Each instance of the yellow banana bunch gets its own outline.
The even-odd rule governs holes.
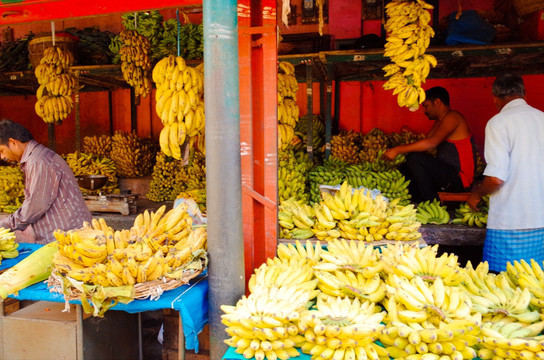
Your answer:
[[[357,241],[340,239],[328,242],[327,250],[321,252],[321,257],[322,261],[318,264],[314,266],[314,269],[322,271],[334,271],[348,269],[361,273],[366,279],[373,279],[375,275],[381,271],[382,266],[379,261],[378,252],[373,247],[361,241]]]
[[[12,213],[16,211],[22,204],[25,198],[24,191],[24,175],[18,166],[0,166],[0,208],[3,212]]]
[[[164,126],[160,136],[160,143],[161,149],[167,156],[171,156],[177,159],[181,159],[181,146],[189,139],[193,140],[189,143],[193,145],[197,136],[203,134],[205,126],[204,104],[203,100],[204,84],[203,74],[199,69],[187,66],[184,59],[180,56],[171,55],[159,61],[152,70],[152,78],[157,87],[156,98],[156,112]]]
[[[488,272],[488,267],[487,262],[480,263],[475,270],[469,261],[465,269],[466,275],[462,285],[468,292],[472,300],[472,304],[473,312],[480,312],[484,317],[484,321],[490,321],[496,313],[501,313],[514,322],[518,322],[530,324],[541,320],[539,311],[534,311],[530,308],[531,304],[532,294],[528,288],[522,288],[513,284],[509,278],[507,273],[494,274]],[[507,319],[502,319],[503,322]]]
[[[96,155],[109,157],[112,149],[112,137],[108,135],[102,135],[98,136],[86,136],[83,138],[82,151],[84,153]]]
[[[299,137],[295,135],[295,127],[299,119],[299,108],[296,101],[296,94],[298,90],[298,83],[295,76],[295,72],[293,64],[285,61],[280,62],[277,76],[278,80],[277,84],[278,90],[278,148],[281,150],[286,150],[291,148],[302,141]]]
[[[532,258],[529,262],[523,259],[519,261],[508,262],[506,272],[509,278],[509,282],[514,286],[518,286],[523,290],[528,289],[532,296],[530,300],[531,306],[540,310],[541,312],[544,307],[544,291],[541,290],[544,286],[544,273],[542,265],[533,259]]]
[[[270,261],[269,263],[263,263],[251,276],[248,283],[248,289],[253,293],[257,287],[265,287],[270,288],[276,286],[276,287],[287,286],[294,286],[303,289],[315,290],[318,281],[314,278],[312,268],[310,264],[302,262],[287,262],[289,261],[279,262]]]
[[[480,211],[476,212],[471,208],[469,207],[468,203],[462,203],[455,211],[455,217],[452,221],[453,224],[472,226],[476,226],[481,228],[485,228],[487,224],[487,213],[488,209],[489,195],[482,198],[480,206],[479,205]]]
[[[282,201],[279,206],[278,218],[281,228],[283,229],[282,234],[284,238],[303,239],[307,239],[313,237],[314,233],[311,228],[315,225],[313,208],[305,203],[301,200],[296,200],[293,198],[289,198],[289,199]]]
[[[386,40],[384,56],[389,57],[393,63],[384,66],[385,76],[390,78],[383,86],[385,90],[393,89],[393,95],[397,95],[398,106],[410,108],[414,112],[425,99],[425,92],[420,85],[426,80],[431,68],[437,65],[436,59],[431,55],[425,53],[434,34],[433,30],[429,23],[431,19],[431,15],[428,10],[433,9],[433,6],[428,4],[423,0],[411,2],[399,0],[395,0],[386,5],[386,12],[388,19],[385,25],[385,29],[388,34]]]
[[[472,359],[476,357],[476,350],[482,326],[482,322],[476,315],[470,318],[459,320],[454,320],[448,323],[440,323],[440,327],[435,326],[427,321],[422,323],[412,322],[405,323],[400,321],[393,321],[389,323],[378,337],[379,341],[384,345],[386,350],[391,358],[422,359]]]
[[[221,305],[221,309],[224,313],[221,317],[223,323],[226,327],[226,331],[230,337],[225,341],[228,345],[234,347],[236,352],[247,358],[264,359],[278,359],[296,357],[300,355],[296,347],[300,347],[304,341],[304,337],[300,335],[297,325],[301,312],[312,297],[312,291],[299,288],[295,286],[275,286],[270,288],[258,287],[248,297],[244,296],[234,305]]]
[[[458,257],[454,254],[443,253],[441,256],[437,256],[438,249],[438,245],[421,247],[416,243],[412,244],[398,243],[393,244],[387,244],[381,248],[380,261],[384,268],[385,274],[395,274],[406,278],[409,280],[416,276],[420,276],[430,280],[440,277],[446,286],[455,286],[461,283],[465,277],[464,269],[459,266],[458,261]]]
[[[135,95],[146,97],[151,91],[152,85],[149,76],[149,72],[151,68],[151,61],[149,56],[151,52],[151,45],[148,39],[140,34],[135,30],[125,30],[118,35],[122,43],[119,53],[121,62],[121,68],[124,78],[130,86],[134,88]]]
[[[306,262],[313,265],[321,260],[321,256],[322,248],[320,242],[316,241],[314,246],[310,240],[306,240],[305,246],[298,240],[296,240],[294,245],[289,243],[285,244],[282,243],[278,245],[277,250],[277,259],[284,261],[288,261],[288,262],[293,260],[302,262]]]
[[[384,327],[381,323],[386,313],[371,301],[361,301],[357,299],[352,300],[348,298],[319,296],[315,308],[303,312],[300,316],[299,328],[305,340],[301,347],[301,352],[325,359],[379,359],[387,354],[384,349],[374,343]]]
[[[155,147],[150,137],[143,138],[138,136],[135,131],[130,132],[116,131],[112,138],[112,148],[110,156],[115,164],[118,176],[125,177],[139,177],[151,174],[153,167],[153,160],[155,156]]]
[[[19,255],[18,248],[19,244],[15,240],[16,236],[15,236],[14,232],[9,229],[4,228],[0,228],[0,261],[3,259],[15,258]]]
[[[544,322],[540,321],[532,324],[505,321],[498,316],[496,321],[492,321],[484,322],[482,326],[481,337],[478,353],[477,354],[480,359],[493,359],[498,357],[508,359],[538,359],[544,351],[544,346],[541,333],[544,328]]]
[[[73,54],[68,50],[64,50],[57,46],[52,46],[44,50],[44,55],[35,70],[35,75],[40,85],[36,93],[37,99],[35,106],[36,113],[47,123],[59,123],[66,118],[73,109],[72,92],[76,84],[75,76],[70,70],[70,66],[72,66],[74,61]]]
[[[81,188],[80,189],[83,193],[90,194],[98,194],[99,192],[106,193],[114,193],[119,192],[118,179],[115,163],[109,157],[94,155],[85,153],[73,152],[75,153],[70,153],[63,156],[68,165],[71,169],[75,176],[88,175],[104,175],[108,177],[106,184],[101,189],[92,190]]]

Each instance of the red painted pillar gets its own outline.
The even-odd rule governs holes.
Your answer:
[[[269,257],[275,256],[277,243],[277,47],[276,2],[272,0],[253,1],[241,0],[238,4],[239,44],[240,114],[243,231],[244,235],[246,279],[253,273],[254,269],[264,262]]]

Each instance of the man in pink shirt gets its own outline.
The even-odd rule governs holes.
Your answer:
[[[3,160],[18,162],[20,167],[24,174],[25,186],[25,199],[21,207],[12,214],[0,220],[0,227],[8,228],[12,230],[28,230],[29,226],[34,235],[34,242],[44,244],[55,240],[53,233],[56,229],[67,230],[81,228],[84,221],[90,222],[92,218],[72,171],[65,161],[53,151],[35,141],[29,131],[21,125],[10,120],[0,120],[0,155]]]

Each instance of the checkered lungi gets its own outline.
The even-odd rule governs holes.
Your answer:
[[[507,262],[512,262],[523,259],[530,263],[530,259],[535,259],[541,266],[544,259],[544,228],[536,229],[506,230],[487,229],[483,252],[482,261],[487,261],[489,265],[489,269],[496,272],[505,271]]]

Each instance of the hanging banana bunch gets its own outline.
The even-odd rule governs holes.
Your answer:
[[[436,66],[437,62],[434,55],[424,54],[430,43],[430,39],[434,36],[434,31],[430,25],[431,15],[428,10],[433,9],[432,5],[427,4],[424,0],[410,1],[395,0],[386,5],[386,12],[388,19],[385,25],[385,29],[388,34],[386,40],[384,56],[389,57],[393,63],[384,66],[385,76],[390,78],[383,86],[386,90],[393,89],[393,95],[397,95],[397,102],[400,107],[407,107],[414,112],[419,106],[425,99],[425,92],[421,86],[430,72],[430,68]]]
[[[37,101],[35,104],[35,111],[46,123],[59,123],[66,119],[73,108],[72,93],[76,85],[75,75],[69,70],[74,62],[73,54],[68,50],[63,49],[57,46],[52,46],[44,50],[44,55],[35,70],[35,75],[40,85],[36,93]]]
[[[130,86],[134,88],[136,96],[142,95],[145,98],[151,91],[152,86],[149,76],[149,72],[151,68],[151,61],[149,55],[151,52],[151,45],[149,41],[146,37],[141,35],[135,30],[124,30],[118,35],[122,43],[119,51],[121,62],[121,68],[124,78]]]
[[[277,76],[278,82],[278,148],[282,150],[287,150],[292,146],[302,142],[300,138],[295,135],[295,127],[299,119],[299,108],[296,102],[296,93],[298,89],[298,84],[296,80],[294,65],[286,61],[280,62]]]
[[[162,150],[165,155],[173,157],[178,160],[182,158],[181,147],[188,139],[191,149],[199,135],[203,135],[205,126],[204,103],[203,99],[204,87],[203,73],[200,66],[194,68],[186,65],[185,60],[180,56],[171,55],[159,61],[153,69],[152,78],[156,85],[156,111],[164,126],[161,132],[159,141]]]

